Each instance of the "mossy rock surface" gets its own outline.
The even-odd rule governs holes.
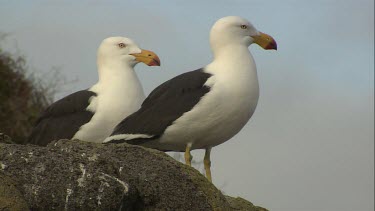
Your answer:
[[[240,197],[236,197],[236,198],[228,196],[226,196],[226,198],[228,202],[229,203],[232,210],[245,211],[268,211],[267,209],[257,206],[254,205],[250,202]]]
[[[29,145],[20,145],[0,143],[0,165],[4,167],[0,169],[3,175],[10,177],[15,184],[30,209],[43,210],[57,209],[76,210],[206,210],[250,210],[252,204],[242,199],[241,203],[236,199],[226,197],[202,175],[196,170],[180,163],[164,153],[159,151],[126,144],[99,144],[76,141],[61,140],[44,147]],[[249,204],[249,209],[245,207]]]
[[[15,142],[12,142],[11,138],[3,133],[0,132],[0,143],[5,143],[12,144]]]
[[[23,196],[16,186],[16,185],[12,179],[5,175],[0,171],[0,210],[9,211],[22,211],[29,210],[27,203],[23,197]]]

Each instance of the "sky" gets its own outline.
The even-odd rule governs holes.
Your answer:
[[[274,37],[278,44],[278,51],[266,51],[255,45],[249,46],[257,65],[261,94],[256,112],[239,134],[223,144],[213,148],[211,155],[213,183],[226,194],[241,197],[274,211],[353,211],[374,211],[374,8],[374,2],[370,0],[284,0],[254,1],[236,0],[227,1],[221,0],[193,1],[170,0],[160,1],[79,1],[22,1],[0,0],[0,32],[8,34],[7,38],[0,42],[2,49],[26,57],[29,68],[34,74],[47,80],[54,80],[53,70],[58,69],[63,80],[59,81],[62,85],[56,95],[58,99],[78,90],[87,88],[97,82],[96,61],[96,50],[103,39],[110,36],[125,36],[133,39],[143,48],[156,52],[161,59],[162,67],[149,67],[142,64],[136,65],[136,70],[147,94],[163,82],[179,74],[205,66],[212,60],[208,37],[209,30],[215,21],[224,16],[233,15],[244,17],[253,23],[257,29]],[[197,149],[193,155],[197,161],[203,159],[203,151]]]

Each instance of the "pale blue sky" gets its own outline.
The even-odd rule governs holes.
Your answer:
[[[374,210],[374,109],[374,2],[370,0],[295,0],[213,1],[79,1],[24,1],[0,0],[0,31],[11,34],[0,46],[12,52],[19,52],[26,56],[29,66],[40,76],[45,75],[54,66],[61,68],[61,74],[69,80],[79,79],[76,83],[65,85],[57,98],[90,86],[96,82],[96,49],[103,38],[114,35],[131,37],[143,48],[152,50],[158,54],[162,63],[161,67],[151,68],[141,64],[135,67],[147,93],[164,81],[178,74],[201,67],[209,63],[212,58],[208,42],[208,34],[211,26],[217,19],[229,15],[238,15],[250,20],[258,29],[273,36],[278,43],[278,51],[265,51],[257,46],[250,47],[256,61],[261,89],[261,95],[258,107],[252,119],[240,133],[229,141],[213,149],[212,154],[214,184],[229,195],[242,197],[271,210],[328,210]],[[202,158],[202,153],[197,151],[195,158]]]

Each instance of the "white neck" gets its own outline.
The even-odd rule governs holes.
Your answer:
[[[207,67],[215,66],[215,69],[209,68],[213,71],[225,71],[229,75],[233,74],[236,72],[246,72],[252,75],[250,77],[257,79],[257,75],[255,62],[247,46],[241,45],[227,45],[219,47],[213,48],[214,59],[211,64],[210,63]]]
[[[90,104],[87,109],[95,113],[90,123],[85,125],[81,132],[76,134],[74,138],[95,142],[99,142],[111,134],[114,127],[122,120],[126,117],[140,108],[141,104],[145,98],[144,92],[139,80],[132,66],[121,63],[116,63],[109,65],[98,65],[99,79],[98,83],[88,90],[98,93],[96,97],[90,99]]]
[[[259,86],[258,82],[256,66],[253,58],[247,46],[241,45],[227,45],[222,47],[219,49],[215,49],[214,58],[213,62],[208,65],[204,68],[205,72],[213,74],[215,76],[211,80],[207,81],[206,85],[211,86],[215,84],[222,84],[219,86],[227,87],[226,90],[231,90],[232,92],[242,96],[247,95],[246,97],[251,96],[254,102],[256,103],[259,96]],[[232,87],[229,89],[227,88]]]
[[[143,89],[139,80],[132,66],[135,66],[122,61],[118,61],[114,62],[113,61],[107,62],[103,62],[98,59],[98,67],[99,79],[98,83],[91,88],[91,90],[96,92],[100,95],[103,94],[109,97],[112,97],[124,100],[125,99],[133,99],[143,98],[144,100],[144,94]],[[119,102],[119,105],[121,105],[125,102]]]

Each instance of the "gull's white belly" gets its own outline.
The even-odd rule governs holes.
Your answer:
[[[193,149],[212,147],[220,144],[228,140],[238,133],[248,121],[254,112],[259,98],[259,88],[255,63],[247,47],[234,45],[232,46],[227,46],[228,48],[220,54],[220,58],[216,59],[204,68],[204,71],[213,75],[206,81],[205,85],[210,87],[210,91],[189,111],[185,113],[168,127],[160,138],[152,141],[146,142],[143,146],[154,148],[161,150],[184,151],[188,143],[191,143]]]
[[[228,140],[240,131],[250,118],[254,112],[258,101],[259,93],[258,84],[252,88],[250,83],[248,86],[230,89],[227,87],[216,86],[208,93],[201,100],[191,111],[187,112],[175,121],[171,126],[167,128],[163,135],[157,140],[147,143],[146,146],[165,150],[184,151],[187,143],[192,143],[192,148],[197,149],[211,147],[218,145]]]
[[[113,82],[111,89],[104,90],[101,86],[97,85],[92,87],[91,90],[97,93],[99,93],[97,97],[93,97],[90,101],[90,106],[86,109],[95,113],[89,122],[81,126],[79,131],[74,135],[73,139],[78,139],[90,142],[100,143],[111,134],[116,125],[120,123],[125,118],[139,109],[145,97],[143,90],[135,75],[134,76],[133,83],[117,83]]]

